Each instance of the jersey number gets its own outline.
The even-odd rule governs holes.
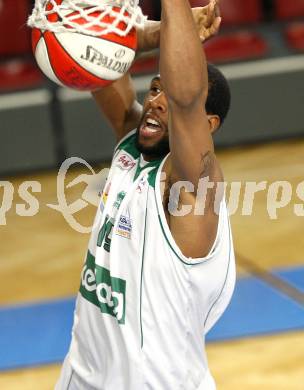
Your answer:
[[[111,240],[110,236],[114,226],[113,222],[110,220],[108,216],[105,219],[105,221],[99,233],[97,242],[97,246],[100,247],[103,245],[103,248],[108,252],[110,252]]]

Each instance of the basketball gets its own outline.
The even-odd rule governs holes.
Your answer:
[[[113,14],[103,16],[102,11],[98,11],[93,7],[86,6],[82,12],[70,10],[65,11],[65,16],[80,26],[86,25],[87,33],[70,31],[68,26],[63,32],[54,32],[37,28],[32,28],[32,46],[35,58],[40,68],[47,77],[59,85],[79,90],[87,90],[92,91],[107,86],[124,75],[133,63],[137,46],[137,34],[134,26],[126,36],[121,36],[114,32],[102,34],[105,24],[112,24],[117,19],[112,15],[121,11],[118,7],[113,7]],[[61,19],[54,8],[54,1],[48,1],[45,6],[47,22],[57,24]],[[120,20],[116,27],[122,31],[126,29],[125,21]],[[63,0],[55,0],[56,4],[60,5]]]

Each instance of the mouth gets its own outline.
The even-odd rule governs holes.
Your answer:
[[[162,131],[162,127],[160,121],[156,119],[157,118],[151,116],[147,116],[144,120],[142,125],[140,129],[140,132],[143,137],[152,137],[158,133],[159,133]]]

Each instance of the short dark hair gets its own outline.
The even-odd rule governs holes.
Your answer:
[[[231,94],[229,85],[227,80],[223,74],[212,64],[208,64],[208,70],[209,88],[207,100],[205,106],[207,114],[219,115],[221,125],[222,125],[229,111],[231,102]]]

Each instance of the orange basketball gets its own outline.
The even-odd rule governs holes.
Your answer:
[[[126,36],[121,36],[115,33],[101,34],[104,28],[94,23],[87,28],[88,34],[68,31],[69,27],[63,32],[59,32],[43,31],[33,27],[32,34],[32,46],[35,57],[39,66],[46,76],[58,84],[71,88],[81,90],[95,90],[107,86],[124,75],[128,70],[132,64],[135,56],[137,45],[137,36],[134,26]],[[115,17],[107,15],[102,18],[102,11],[94,11],[94,7],[87,7],[84,9],[89,17],[110,25],[115,21]],[[80,25],[86,24],[87,20],[76,11],[71,12],[67,11],[66,17],[73,17],[73,22]],[[59,20],[59,16],[55,13],[51,13],[47,15],[48,22],[55,23]],[[123,31],[127,28],[125,22],[120,21],[117,27]],[[51,2],[46,2],[46,11],[52,11],[53,6]],[[100,35],[94,36],[88,35],[90,31],[100,32]],[[120,9],[114,6],[113,11],[119,13]],[[56,0],[56,4],[61,4],[63,0]]]

